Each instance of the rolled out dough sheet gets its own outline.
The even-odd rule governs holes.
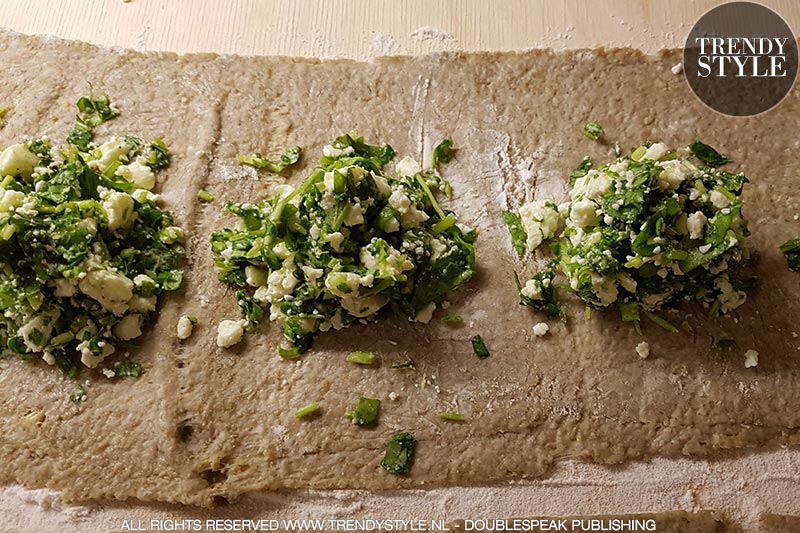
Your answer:
[[[669,69],[681,60],[678,50],[647,56],[632,50],[539,51],[492,54],[442,54],[412,58],[382,58],[371,63],[142,53],[1,33],[0,60],[10,74],[0,79],[0,103],[12,110],[0,141],[5,146],[25,135],[62,140],[72,126],[75,101],[92,87],[110,96],[122,115],[97,130],[99,138],[115,133],[164,138],[174,155],[160,188],[166,203],[188,234],[185,290],[164,299],[158,319],[133,355],[148,370],[141,379],[115,383],[87,372],[81,377],[89,399],[75,406],[66,399],[77,385],[51,369],[10,359],[0,373],[0,481],[61,491],[64,501],[129,500],[207,505],[232,501],[250,492],[315,490],[316,497],[407,499],[437,495],[443,516],[459,520],[446,501],[459,491],[490,491],[498,517],[520,516],[512,501],[496,497],[507,490],[556,495],[565,484],[578,488],[595,473],[612,487],[638,467],[640,488],[649,486],[648,471],[656,463],[665,483],[681,477],[687,499],[610,509],[595,495],[594,506],[535,510],[555,514],[720,509],[737,516],[799,513],[798,504],[777,498],[745,507],[741,496],[708,496],[701,481],[739,471],[778,476],[743,481],[797,488],[797,450],[778,448],[800,443],[798,304],[798,275],[788,271],[777,245],[797,235],[800,95],[794,89],[778,108],[757,117],[733,119],[714,114],[693,98],[683,78]],[[235,165],[235,155],[255,151],[274,155],[289,145],[302,144],[306,155],[288,182],[297,183],[314,164],[323,144],[354,128],[370,142],[388,142],[400,153],[426,160],[437,141],[452,135],[459,152],[443,172],[455,190],[449,205],[467,225],[478,227],[478,276],[453,296],[449,311],[466,317],[462,328],[391,321],[320,335],[311,352],[295,363],[276,355],[280,329],[266,323],[234,349],[220,350],[214,342],[217,321],[238,316],[231,290],[217,281],[207,244],[209,232],[236,222],[221,211],[225,201],[258,201],[286,180]],[[685,309],[667,318],[691,326],[692,334],[668,334],[647,325],[643,334],[653,349],[651,359],[640,361],[633,347],[642,339],[613,313],[594,313],[589,321],[573,301],[569,328],[553,321],[547,337],[533,337],[531,326],[545,318],[518,306],[512,271],[531,272],[515,255],[499,214],[533,197],[561,197],[569,171],[587,154],[597,162],[611,158],[611,144],[589,142],[579,131],[587,120],[596,120],[625,149],[648,139],[682,147],[697,138],[715,146],[751,178],[745,194],[752,246],[759,250],[761,286],[732,317],[709,322],[700,308]],[[407,477],[390,476],[378,467],[386,439],[402,429],[419,439],[414,466]],[[350,425],[343,416],[362,395],[383,399],[380,424],[370,431]],[[378,368],[356,368],[343,358],[352,349],[374,350],[382,356]],[[175,339],[175,323],[182,312],[199,316],[195,335],[183,344]],[[291,413],[312,400],[321,402],[321,418],[297,422]],[[469,339],[480,332],[493,355],[481,361],[472,354]],[[724,354],[711,349],[712,338],[736,338],[739,349]],[[469,419],[464,425],[441,422],[435,413],[458,410]],[[761,353],[759,367],[745,370],[743,352],[752,348]],[[201,187],[218,198],[206,206],[194,201]],[[390,364],[412,358],[415,371],[395,371]],[[369,513],[355,502],[347,513]]]

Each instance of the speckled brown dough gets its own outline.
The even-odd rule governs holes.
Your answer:
[[[71,127],[74,102],[93,84],[95,92],[108,92],[122,115],[97,131],[101,138],[111,132],[164,137],[175,157],[160,191],[189,236],[185,291],[164,299],[158,319],[133,356],[148,369],[142,379],[113,383],[101,375],[83,375],[88,400],[76,406],[66,400],[76,385],[49,368],[11,360],[0,374],[0,481],[60,489],[71,500],[132,498],[205,504],[253,491],[287,488],[391,488],[467,484],[544,475],[558,457],[575,457],[610,463],[659,454],[709,454],[720,448],[775,446],[800,442],[798,352],[798,275],[787,271],[777,245],[800,232],[798,197],[800,94],[795,89],[775,111],[749,119],[728,119],[703,107],[670,69],[680,58],[675,50],[650,58],[632,50],[447,55],[362,62],[142,54],[4,34],[0,36],[0,103],[12,109],[8,126],[0,131],[0,146],[26,135],[63,139]],[[207,244],[209,232],[235,221],[221,212],[225,201],[255,201],[285,180],[235,166],[236,154],[254,151],[276,154],[288,145],[302,144],[307,154],[291,181],[296,183],[313,164],[323,144],[352,128],[373,142],[390,142],[399,153],[429,158],[431,145],[451,134],[460,150],[443,172],[453,183],[453,206],[464,223],[478,227],[478,276],[454,296],[450,310],[467,318],[463,328],[390,322],[321,335],[312,352],[297,362],[285,362],[274,353],[280,330],[265,324],[233,350],[219,350],[214,343],[217,321],[238,316],[230,289],[217,281]],[[525,269],[516,258],[500,218],[501,210],[518,205],[536,189],[541,196],[563,191],[566,176],[585,154],[601,159],[610,155],[610,146],[586,141],[579,129],[588,120],[599,120],[609,137],[627,148],[649,138],[679,147],[699,137],[731,157],[751,179],[744,193],[754,246],[760,251],[762,286],[730,320],[704,321],[702,309],[686,309],[668,318],[694,326],[694,334],[668,334],[646,326],[653,356],[641,362],[634,351],[639,336],[613,313],[597,313],[585,320],[580,305],[571,305],[569,330],[554,322],[547,337],[534,338],[530,327],[543,318],[518,305],[511,273]],[[412,431],[419,442],[414,467],[408,477],[391,476],[378,468],[386,438],[398,430]],[[379,426],[369,431],[348,424],[344,416],[362,394],[384,400]],[[359,368],[344,361],[352,349],[377,350],[383,360],[378,368]],[[174,326],[184,311],[199,316],[195,336],[180,344]],[[322,417],[305,423],[294,419],[293,410],[312,401],[320,401]],[[493,354],[487,361],[475,358],[468,339],[480,332]],[[740,348],[726,354],[711,350],[711,337],[735,337]],[[437,411],[459,411],[469,419],[464,425],[441,422]],[[743,352],[751,347],[762,354],[758,368],[745,370]],[[389,366],[412,356],[416,371],[396,371]],[[218,198],[207,206],[194,201],[200,187]]]

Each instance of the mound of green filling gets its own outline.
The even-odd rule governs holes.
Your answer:
[[[148,143],[137,137],[112,138],[98,146],[92,140],[94,127],[118,115],[104,95],[96,100],[86,96],[78,102],[80,114],[64,150],[55,151],[47,140],[18,143],[4,149],[0,154],[0,342],[4,357],[12,354],[27,360],[41,358],[75,377],[81,365],[95,367],[124,344],[138,336],[156,308],[158,294],[179,288],[183,274],[177,268],[183,254],[181,229],[174,226],[170,213],[158,207],[159,197],[151,192],[155,185],[154,171],[169,165],[167,147],[158,139]],[[119,362],[105,373],[110,376],[138,376],[142,371],[135,362]]]
[[[549,241],[554,256],[545,269],[523,284],[519,284],[521,303],[566,321],[566,313],[556,294],[556,289],[561,288],[578,296],[590,308],[618,308],[624,321],[638,322],[643,316],[670,330],[675,328],[653,312],[683,302],[698,301],[707,306],[711,315],[729,312],[744,303],[749,282],[743,280],[740,270],[751,258],[745,243],[748,232],[740,196],[747,177],[719,169],[729,160],[699,141],[676,153],[661,143],[640,146],[627,155],[593,170],[587,158],[570,176],[570,201],[557,205],[552,201],[537,199],[523,206],[518,212],[505,214],[515,248],[520,252],[533,251]],[[555,276],[559,273],[566,277],[567,284],[555,285]]]
[[[275,197],[253,204],[228,204],[225,210],[240,217],[240,228],[218,231],[211,235],[211,246],[220,279],[239,287],[236,297],[244,318],[220,323],[217,343],[225,348],[240,341],[244,332],[267,318],[282,323],[286,343],[278,349],[282,357],[296,357],[308,349],[316,332],[343,328],[356,321],[373,321],[386,312],[423,322],[429,321],[437,303],[444,301],[447,293],[470,279],[475,272],[474,231],[463,231],[456,223],[455,214],[440,207],[434,191],[449,192],[449,184],[438,174],[438,164],[450,160],[452,141],[448,139],[435,148],[431,168],[425,171],[409,156],[397,162],[392,173],[383,170],[396,156],[390,145],[370,146],[352,132],[324,147],[320,165],[296,188],[286,185],[278,187]]]

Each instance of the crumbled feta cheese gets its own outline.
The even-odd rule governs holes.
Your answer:
[[[0,213],[5,213],[22,206],[25,200],[26,196],[23,192],[11,190],[8,190],[0,188]],[[3,172],[0,172],[0,176],[2,176]]]
[[[344,240],[344,235],[340,232],[333,232],[326,235],[326,239],[331,245],[334,250],[338,252],[341,251],[341,245]]]
[[[224,320],[219,323],[218,328],[218,332],[216,342],[219,347],[227,348],[236,344],[242,340],[244,333],[244,328],[248,321],[241,319],[243,320]]]
[[[683,72],[683,65],[682,63],[678,63],[672,67],[670,69],[673,74],[677,75]]]
[[[720,209],[728,207],[732,204],[731,203],[727,196],[717,190],[713,190],[710,194],[709,198],[712,204],[716,207]]]
[[[540,337],[545,335],[550,329],[548,324],[543,322],[539,322],[533,326],[533,332],[535,336]]]
[[[149,166],[145,165],[137,160],[129,165],[120,165],[115,172],[116,175],[122,177],[128,181],[133,183],[137,187],[144,190],[152,190],[155,185],[155,175]]]
[[[19,143],[6,147],[0,154],[0,177],[9,176],[20,176],[24,178],[30,178],[35,168],[39,162],[38,156],[30,151],[27,145]]]
[[[245,266],[246,283],[253,287],[260,287],[268,283],[268,276],[267,272],[256,267],[251,265]]]
[[[127,303],[133,295],[132,290],[134,285],[132,281],[123,274],[104,269],[90,271],[79,281],[78,286],[83,293],[99,302],[103,308],[119,316],[123,315],[127,307]]]
[[[127,228],[132,224],[136,217],[136,213],[134,210],[134,202],[132,197],[124,192],[114,191],[106,194],[102,202],[102,207],[106,214],[108,221],[108,228],[113,231],[120,228]]]
[[[529,298],[533,300],[538,300],[542,299],[542,291],[543,287],[539,281],[535,279],[529,279],[521,290],[520,292],[522,296]]]
[[[745,292],[736,290],[732,285],[726,276],[715,279],[715,285],[720,291],[719,300],[721,304],[720,310],[724,314],[742,305],[745,301],[747,296]]]
[[[745,352],[745,362],[744,364],[746,368],[752,368],[757,366],[759,361],[759,354],[756,350],[750,349]]]
[[[558,211],[550,206],[546,205],[548,202],[541,200],[535,200],[525,204],[519,210],[520,221],[527,234],[527,240],[526,245],[527,249],[532,251],[539,247],[543,241],[554,237],[559,227],[561,221],[561,217]]]
[[[142,333],[141,328],[143,320],[142,315],[138,314],[129,314],[125,316],[114,326],[113,331],[114,335],[119,339],[123,341],[127,341],[139,337]]]
[[[365,222],[361,205],[357,203],[351,205],[345,218],[343,222],[345,226],[354,226],[362,224]]]
[[[636,351],[641,359],[645,359],[649,357],[650,353],[650,344],[645,341],[641,341],[636,347]]]
[[[130,147],[125,143],[123,139],[113,137],[108,141],[99,146],[100,157],[96,160],[88,162],[90,166],[99,170],[102,172],[112,163],[123,159],[127,159],[127,155]]]
[[[103,341],[98,342],[97,344],[101,351],[100,354],[95,355],[89,348],[89,340],[83,341],[76,346],[76,348],[81,354],[81,362],[89,368],[94,368],[99,364],[107,357],[114,353],[115,347]]]
[[[324,156],[331,158],[339,158],[353,153],[355,149],[351,146],[347,146],[343,148],[336,148],[331,145],[324,145],[322,151]]]
[[[612,182],[611,178],[607,173],[594,170],[590,170],[585,176],[576,180],[570,194],[573,199],[582,198],[595,199],[604,195],[609,189]]]
[[[580,227],[584,227],[597,225],[599,218],[596,205],[593,201],[586,199],[581,199],[571,203],[569,220],[574,226]]]
[[[414,176],[422,171],[420,164],[414,159],[409,156],[407,156],[395,164],[395,170],[399,176]]]
[[[671,160],[659,162],[658,165],[662,167],[662,171],[657,178],[657,186],[663,190],[676,190],[686,178],[686,173],[684,169],[683,164],[680,160],[674,159],[676,160]]]
[[[618,291],[616,281],[615,279],[594,275],[593,274],[591,279],[593,291],[600,301],[599,304],[604,307],[608,306],[616,301],[618,296]]]
[[[191,319],[186,315],[182,315],[179,319],[176,327],[178,340],[185,340],[189,338],[192,334],[194,325]]]
[[[662,143],[655,143],[648,148],[642,158],[643,159],[658,160],[666,154],[669,150],[666,144]]]
[[[689,238],[694,239],[703,239],[703,230],[705,227],[707,221],[708,223],[708,218],[704,215],[702,211],[694,211],[686,220],[686,227],[689,231]]]

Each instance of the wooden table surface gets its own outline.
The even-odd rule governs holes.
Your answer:
[[[708,0],[319,0],[2,0],[0,7],[0,26],[29,34],[47,34],[104,45],[146,50],[230,53],[249,55],[283,55],[364,59],[385,54],[413,54],[444,50],[485,50],[500,51],[547,47],[559,49],[601,46],[633,46],[652,53],[664,47],[680,47],[696,19],[720,1]],[[779,12],[793,29],[800,29],[800,3],[796,0],[758,0]]]

